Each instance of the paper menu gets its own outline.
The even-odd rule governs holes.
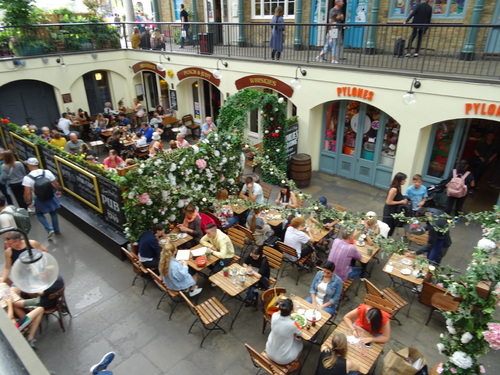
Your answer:
[[[190,250],[178,250],[177,252],[176,259],[180,261],[185,261],[189,260],[190,256]]]
[[[190,250],[190,251],[194,258],[200,256],[205,255],[207,248],[205,247],[201,247],[201,248]]]

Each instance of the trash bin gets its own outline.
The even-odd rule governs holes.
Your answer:
[[[198,37],[200,46],[200,53],[203,54],[213,54],[214,48],[213,33],[209,32],[207,33],[198,33]]]

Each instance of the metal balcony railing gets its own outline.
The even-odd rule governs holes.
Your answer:
[[[339,64],[321,63],[315,60],[325,43],[328,24],[285,24],[281,62],[308,64],[331,68],[338,67],[381,71],[395,74],[399,72],[431,74],[462,79],[500,81],[500,28],[494,28],[489,25],[448,25],[442,24],[420,25],[426,27],[418,57],[413,57],[418,38],[413,41],[411,52],[407,50],[409,40],[415,25],[391,24],[343,24],[338,37],[335,57]],[[156,23],[152,25],[142,25],[135,23],[105,24],[91,23],[65,24],[48,24],[19,28],[3,28],[0,32],[0,54],[5,57],[65,53],[111,49],[132,48],[130,41],[133,26],[155,27],[160,30],[163,41],[156,46],[142,45],[141,49],[162,50],[171,53],[198,54],[212,54],[218,57],[230,57],[251,60],[266,61],[271,59],[271,49],[269,45],[272,31],[268,23],[189,23],[189,33],[194,43],[190,45],[189,38],[185,38],[186,48],[180,49],[181,23]],[[404,50],[396,50],[397,40],[403,40]],[[330,61],[329,53],[324,57]]]

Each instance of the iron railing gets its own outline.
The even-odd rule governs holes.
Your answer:
[[[391,24],[344,24],[339,35],[336,58],[339,62],[338,67],[343,67],[393,72],[425,73],[466,78],[496,80],[500,79],[500,29],[485,25],[448,25],[442,24],[420,25],[427,28],[422,40],[422,45],[417,58],[413,57],[415,50],[407,51],[408,42],[415,25]],[[4,56],[19,56],[88,51],[107,49],[131,48],[130,38],[133,26],[141,26],[135,23],[107,24],[84,23],[80,24],[47,24],[21,28],[4,28],[0,33],[0,53]],[[270,46],[271,32],[270,24],[230,23],[190,23],[189,31],[195,42],[192,47],[186,37],[186,48],[180,49],[181,23],[154,23],[163,36],[164,44],[155,48],[170,53],[203,54],[252,60],[265,61],[272,59]],[[320,64],[315,60],[324,44],[328,24],[285,24],[283,47],[280,61],[304,64]],[[394,50],[398,40],[404,40],[405,49],[402,54]],[[335,67],[323,62],[322,67]],[[413,49],[418,44],[415,38]],[[411,57],[404,57],[409,51]],[[143,45],[142,49],[152,49]]]

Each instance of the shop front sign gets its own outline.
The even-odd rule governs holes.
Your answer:
[[[157,65],[156,63],[146,62],[148,61],[142,61],[144,62],[139,62],[133,65],[132,69],[134,73],[137,73],[141,71],[151,71],[159,75],[165,79],[166,73],[167,72],[158,70]]]
[[[201,68],[193,67],[189,67],[191,68],[186,68],[179,71],[178,70],[177,76],[179,80],[180,81],[184,79],[192,77],[196,78],[200,78],[205,80],[208,81],[214,85],[218,87],[220,84],[220,79],[215,78],[211,72],[207,70]]]
[[[250,76],[242,77],[235,82],[236,88],[239,90],[249,87],[265,87],[281,93],[282,94],[290,98],[292,97],[294,91],[291,86],[278,79],[269,76],[257,75],[252,75]]]
[[[371,102],[374,96],[374,92],[363,88],[355,87],[337,87],[337,95],[340,97],[348,97],[355,98],[364,99]]]
[[[492,103],[465,103],[465,115],[482,115],[500,117],[500,105]]]

